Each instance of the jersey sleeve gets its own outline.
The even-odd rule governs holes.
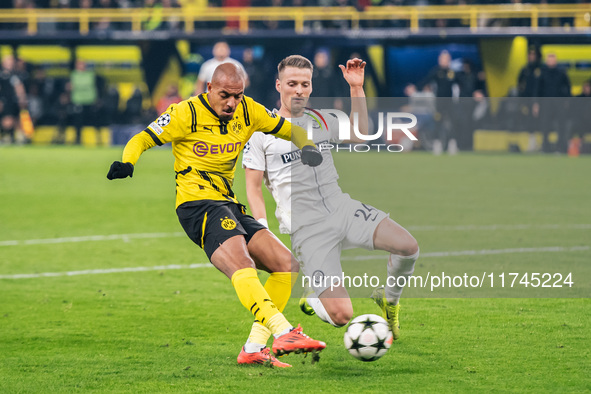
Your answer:
[[[253,122],[253,129],[268,134],[293,142],[300,149],[307,145],[314,146],[313,142],[308,139],[306,130],[296,125],[291,123],[284,118],[270,111],[260,104],[251,99],[248,105],[252,106]]]
[[[264,146],[264,135],[261,133],[254,133],[249,140],[245,146],[243,151],[243,155],[242,164],[243,168],[247,168],[255,170],[264,171],[266,170],[266,164]]]
[[[157,145],[162,145],[169,142],[182,139],[196,127],[196,111],[193,103],[186,101],[176,104],[171,104],[165,112],[157,118],[154,122],[150,123],[144,131],[147,132]]]
[[[175,140],[181,139],[195,127],[196,123],[196,114],[192,103],[184,101],[178,104],[171,104],[165,112],[141,132],[135,135],[125,146],[122,159],[123,162],[129,162],[135,165],[144,151],[157,145],[159,146]]]

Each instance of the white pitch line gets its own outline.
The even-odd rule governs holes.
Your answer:
[[[50,244],[72,243],[98,241],[121,240],[127,242],[132,239],[147,239],[160,238],[181,237],[186,236],[184,232],[163,232],[159,233],[139,233],[123,234],[101,235],[56,238],[21,240],[14,240],[0,241],[0,246],[18,246],[27,245]]]
[[[74,276],[83,275],[89,275],[115,273],[137,272],[168,270],[190,269],[212,267],[214,267],[208,263],[198,263],[200,264],[182,265],[167,265],[148,267],[130,267],[122,268],[100,269],[83,270],[79,271],[57,272],[36,273],[28,274],[0,275],[0,279],[23,279],[47,277]]]
[[[24,279],[48,277],[55,277],[85,275],[116,273],[137,272],[169,270],[190,269],[214,267],[208,263],[197,263],[199,264],[181,265],[167,265],[148,267],[134,267],[103,269],[96,269],[76,271],[36,273],[24,274],[0,275],[0,279]],[[423,253],[419,258],[431,258],[468,255],[472,256],[505,254],[526,253],[555,252],[567,252],[586,251],[591,249],[591,246],[586,246],[564,247],[556,246],[554,247],[522,248],[504,249],[480,250],[450,251]],[[385,259],[385,255],[362,255],[364,256],[344,257],[341,260],[357,261],[366,260]]]
[[[554,246],[556,247],[519,248],[503,249],[495,249],[455,251],[449,251],[421,253],[419,258],[446,257],[461,256],[470,256],[487,255],[506,254],[529,253],[552,252],[567,252],[586,251],[591,249],[591,246],[586,246],[564,247]],[[352,261],[367,260],[382,259],[385,257],[381,255],[359,255],[361,256],[343,257],[342,260]]]
[[[410,231],[473,231],[477,230],[482,231],[507,230],[528,230],[532,229],[549,230],[574,229],[582,230],[591,229],[591,224],[532,224],[517,224],[513,225],[494,224],[490,225],[448,225],[438,226],[434,225],[416,226],[411,226],[405,227]]]
[[[145,239],[182,237],[187,236],[182,232],[160,232],[158,233],[140,233],[120,234],[67,237],[40,239],[18,240],[10,240],[0,241],[0,246],[18,246],[48,244],[54,244],[119,240],[127,242],[133,239]],[[532,229],[549,230],[561,230],[565,229],[584,230],[591,229],[591,224],[548,224],[542,225],[520,224],[510,225],[495,224],[491,225],[471,225],[439,226],[435,225],[415,226],[410,226],[406,228],[410,231],[482,231],[507,230],[528,230]]]

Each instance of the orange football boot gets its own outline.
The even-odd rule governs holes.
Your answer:
[[[294,352],[297,353],[317,352],[323,350],[326,346],[325,342],[314,340],[302,332],[302,328],[299,324],[298,327],[294,328],[289,332],[275,339],[272,346],[272,351],[276,356],[280,356]]]
[[[263,348],[261,351],[254,353],[246,353],[243,347],[237,359],[238,364],[258,364],[270,366],[283,368],[287,367],[291,367],[291,365],[280,361],[272,355],[271,355],[268,347]]]

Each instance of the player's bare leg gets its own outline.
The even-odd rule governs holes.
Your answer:
[[[289,249],[269,230],[260,230],[255,233],[248,244],[248,251],[255,263],[257,268],[271,273],[276,272],[291,272],[297,275],[299,271],[299,264],[295,259]]]
[[[375,249],[384,250],[390,252],[387,271],[388,277],[392,277],[396,279],[391,285],[384,288],[376,289],[372,295],[374,300],[382,310],[384,318],[387,320],[392,331],[394,339],[398,339],[400,335],[399,314],[400,308],[399,301],[403,288],[399,283],[406,284],[410,276],[414,271],[414,266],[419,254],[419,248],[417,243],[413,236],[404,228],[389,218],[385,218],[380,223],[374,233],[374,245]],[[400,278],[405,278],[401,282]]]
[[[232,279],[232,277],[236,271],[247,268],[255,269],[255,264],[253,260],[249,255],[244,236],[238,235],[228,239],[219,246],[211,256],[211,263],[220,271],[225,274],[228,278]]]
[[[346,325],[351,319],[353,315],[353,307],[347,291],[344,287],[340,286],[331,289],[327,289],[317,297],[314,293],[305,299],[306,303],[310,306],[316,315],[322,320],[336,327],[340,327]]]
[[[413,236],[404,228],[390,218],[385,218],[380,223],[375,230],[373,238],[375,249],[387,251],[393,254],[397,254],[403,256],[410,256],[417,253],[419,249],[417,242]]]

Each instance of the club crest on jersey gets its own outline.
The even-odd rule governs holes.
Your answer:
[[[236,222],[231,219],[227,217],[223,218],[225,219],[220,219],[221,221],[221,227],[226,230],[231,230],[235,228],[236,228]]]
[[[242,131],[243,128],[242,123],[238,122],[232,122],[231,125],[232,131],[238,134]]]
[[[163,127],[169,124],[171,120],[171,118],[170,114],[166,113],[164,114],[163,114],[158,118],[156,122],[158,126]]]

